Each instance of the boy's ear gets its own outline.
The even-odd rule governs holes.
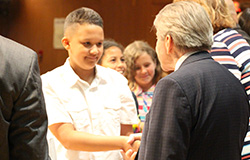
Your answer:
[[[64,36],[61,41],[62,44],[66,50],[69,50],[70,48],[69,39],[68,38]]]

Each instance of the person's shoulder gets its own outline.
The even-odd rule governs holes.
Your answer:
[[[216,33],[213,37],[214,43],[212,45],[212,51],[215,48],[224,48],[226,47],[227,49],[227,45],[226,42],[230,39],[231,39],[230,41],[231,43],[232,38],[236,37],[234,35],[238,34],[238,32],[237,31],[230,28],[225,28],[227,29],[224,29]]]
[[[242,35],[242,36],[248,43],[249,45],[250,43],[250,36],[243,30],[239,27],[235,28],[234,28],[238,33]]]
[[[64,77],[64,73],[65,73],[62,66],[60,66],[56,68],[45,73],[41,75],[42,84],[43,88],[44,91],[48,90],[47,89],[56,91],[60,91],[63,89],[61,88],[67,87],[67,86],[63,77]]]
[[[96,67],[97,71],[101,73],[105,72],[109,74],[116,74],[117,71],[113,70],[114,69],[107,68],[97,64]]]
[[[0,37],[0,44],[1,54],[8,54],[8,57],[11,57],[11,55],[14,60],[16,56],[17,57],[20,58],[20,62],[23,62],[22,59],[26,58],[32,58],[37,57],[36,53],[32,49],[17,42],[8,38],[1,36]]]
[[[223,41],[219,40],[214,40],[214,43],[213,41],[211,52],[214,52],[216,50],[214,49],[223,48],[227,48],[227,46]],[[217,49],[216,52],[218,51]]]
[[[40,72],[38,64],[37,57],[36,53],[32,50],[14,41],[4,37],[0,36],[0,54],[1,60],[0,69],[1,67],[0,76],[1,82],[4,84],[9,84],[13,86],[14,83],[15,89],[20,90],[27,85],[29,85],[32,83],[26,83],[29,78],[34,78],[39,81],[41,81],[37,79],[40,78]]]
[[[117,79],[120,80],[126,80],[126,78],[120,73],[112,69],[103,67],[104,66],[96,65],[97,70],[98,72],[98,76],[99,76],[104,79],[117,80]]]
[[[161,85],[165,86],[165,83],[169,83],[170,81],[174,83],[178,83],[179,79],[181,80],[183,78],[180,78],[181,77],[184,75],[185,75],[186,72],[181,73],[183,72],[179,69],[178,70],[173,72],[162,78],[158,81],[157,85]]]
[[[4,69],[3,67],[8,67],[8,74],[13,74],[14,77],[26,77],[32,67],[30,66],[35,66],[35,68],[37,71],[39,70],[37,66],[38,66],[37,55],[33,50],[29,48],[10,39],[0,36],[0,55],[2,64],[2,69]],[[17,74],[19,75],[14,75]]]
[[[63,66],[58,66],[60,67],[57,67],[51,70],[46,72],[47,73],[42,74],[41,77],[43,79],[53,79],[57,77],[61,77],[59,76],[62,75],[64,73],[63,70]]]
[[[182,86],[185,82],[184,77],[186,77],[185,72],[183,72],[183,73],[177,70],[178,71],[173,72],[170,74],[160,79],[157,84],[155,88],[155,90],[167,90],[171,88],[171,90],[174,89],[182,88],[179,86]]]
[[[234,28],[227,28],[225,29],[224,29],[220,31],[214,35],[214,41],[219,41],[223,42],[227,43],[225,42],[230,42],[230,43],[236,40],[243,39],[245,40],[243,36],[237,31],[240,31]]]

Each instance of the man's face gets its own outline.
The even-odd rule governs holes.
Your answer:
[[[157,36],[156,48],[155,49],[157,53],[161,66],[162,70],[168,73],[173,72],[174,70],[175,65],[173,64],[174,62],[171,56],[173,54],[169,53],[169,48],[171,44],[171,37],[169,36],[167,36],[168,38],[163,39],[159,36]]]
[[[162,38],[157,36],[156,48],[155,49],[159,59],[161,66],[161,67],[165,72],[164,67],[165,66],[164,63],[166,56],[165,57],[166,53],[166,50],[164,44],[164,40],[162,40]]]

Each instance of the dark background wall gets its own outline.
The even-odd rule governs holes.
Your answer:
[[[172,2],[172,0],[0,0],[0,34],[14,40],[31,48],[43,57],[39,60],[41,73],[42,74],[60,65],[62,65],[67,57],[67,52],[63,49],[53,49],[53,26],[54,18],[65,18],[68,13],[75,9],[83,6],[91,8],[98,12],[102,17],[104,21],[104,30],[106,38],[112,38],[121,43],[125,46],[135,40],[145,40],[153,47],[155,47],[155,34],[152,28],[153,21],[155,16],[161,8],[167,4]]]

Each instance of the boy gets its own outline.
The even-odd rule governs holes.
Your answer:
[[[66,17],[64,27],[64,36],[62,40],[62,44],[68,52],[69,57],[66,61],[64,65],[57,68],[43,75],[42,76],[43,88],[48,115],[49,123],[49,129],[57,139],[56,148],[57,159],[67,159],[71,160],[82,159],[86,160],[93,159],[104,159],[117,160],[122,159],[118,150],[121,149],[125,152],[133,147],[127,143],[128,137],[119,135],[127,135],[133,132],[131,125],[137,123],[136,110],[135,104],[126,80],[121,74],[113,70],[96,65],[103,52],[103,42],[104,38],[103,23],[102,19],[98,13],[91,9],[83,7],[73,11]],[[104,152],[95,152],[97,151],[106,151]]]

